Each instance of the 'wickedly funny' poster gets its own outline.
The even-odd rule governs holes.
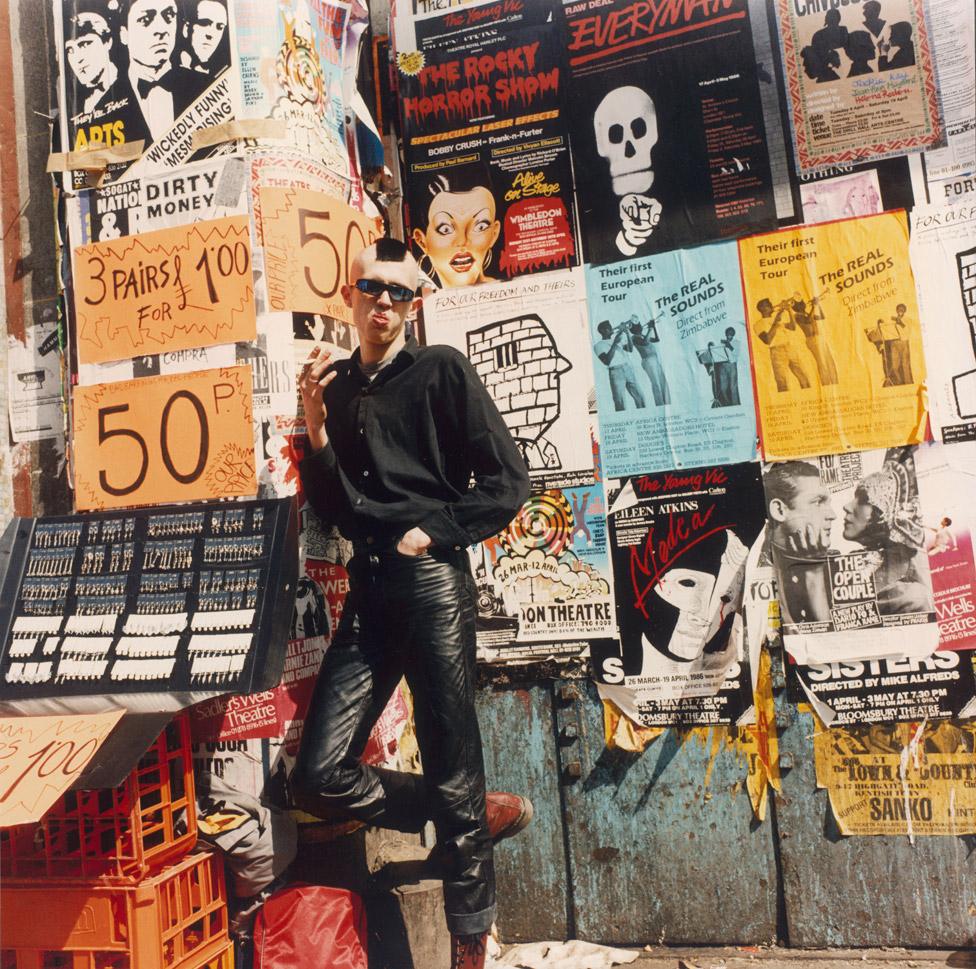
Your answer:
[[[936,82],[922,0],[872,0],[846,4],[816,0],[776,0],[798,167],[802,170],[866,160],[930,148],[944,141]]]
[[[599,4],[564,0],[561,13],[569,75],[570,121],[586,262],[598,264],[699,244],[775,224],[776,217],[748,0],[724,0],[712,3],[636,3],[631,0],[611,0]]]
[[[504,283],[437,291],[424,301],[424,321],[426,342],[452,345],[468,357],[489,392],[525,460],[536,488],[593,480],[593,455],[588,400],[592,393],[593,377],[584,321],[585,307],[582,275],[579,270],[531,275]]]
[[[592,644],[593,667],[602,694],[642,727],[672,724],[731,724],[747,721],[754,701],[741,615],[747,555],[763,528],[763,496],[758,463],[748,463],[637,475],[608,482],[607,495],[610,544],[620,641]]]
[[[577,657],[588,645],[588,640],[615,636],[615,626],[603,491],[599,483],[576,487],[552,488],[533,494],[522,506],[512,523],[497,535],[470,549],[473,572],[477,586],[477,638],[479,659],[485,662],[520,661]]]
[[[563,113],[564,73],[558,36],[551,29],[521,28],[470,53],[439,51],[398,60],[406,175],[406,198],[410,235],[422,268],[443,288],[458,287],[542,270],[572,267],[580,262],[576,236],[569,148]]]
[[[746,332],[740,295],[739,267],[735,243],[730,242],[600,266],[587,266],[587,290],[600,430],[601,457],[606,475],[616,477],[649,471],[752,460],[755,455],[756,425]]]
[[[923,438],[925,365],[915,290],[908,254],[908,230],[904,212],[889,213],[789,229],[739,240],[739,249],[755,379],[763,452],[768,460],[916,443]]]
[[[131,175],[173,170],[197,156],[191,144],[193,131],[235,118],[239,84],[236,69],[232,68],[231,11],[223,0],[54,0],[55,40],[60,61],[61,143],[65,151],[112,148],[143,142],[142,156],[110,167],[106,180],[120,177],[127,169]],[[83,173],[77,173],[72,184],[84,185]]]

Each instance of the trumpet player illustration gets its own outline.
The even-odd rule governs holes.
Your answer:
[[[811,387],[809,363],[805,358],[804,334],[797,321],[792,308],[793,296],[774,305],[769,298],[764,297],[755,304],[761,317],[753,323],[753,330],[760,341],[768,347],[771,367],[778,392],[785,392],[790,389],[790,375],[794,378],[802,390]]]
[[[633,336],[631,332],[631,320],[628,319],[615,327],[606,319],[598,325],[597,330],[601,338],[594,346],[594,351],[598,359],[607,367],[611,393],[615,411],[624,411],[628,394],[638,410],[647,407],[644,394],[637,380],[632,361],[634,348]]]
[[[865,329],[865,336],[875,347],[881,358],[883,373],[883,387],[908,385],[914,383],[912,371],[910,343],[908,337],[908,322],[906,318],[907,308],[905,304],[897,304],[896,314],[888,319],[878,318],[876,326]]]

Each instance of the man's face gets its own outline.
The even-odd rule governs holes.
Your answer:
[[[831,504],[829,493],[817,476],[802,476],[795,481],[796,495],[792,502],[788,503],[780,499],[774,499],[770,504],[770,515],[776,523],[776,529],[782,540],[790,536],[799,535],[817,541],[825,547],[829,544],[831,525],[836,516]]]
[[[371,297],[352,286],[342,288],[344,297],[353,311],[353,322],[358,332],[361,344],[368,344],[382,348],[394,342],[401,334],[406,320],[415,301],[394,302],[387,290],[377,297]],[[374,255],[363,253],[357,258],[352,274],[354,283],[360,278],[371,279],[406,287],[414,292],[418,281],[417,263],[410,256],[402,262],[378,261]]]
[[[198,62],[203,65],[207,64],[223,38],[227,25],[227,15],[223,6],[215,0],[200,0],[196,7],[196,14],[190,28],[190,45]]]
[[[68,63],[81,85],[91,88],[97,87],[106,75],[106,71],[110,63],[110,54],[112,41],[107,22],[96,14],[85,13],[78,16],[77,25],[79,29],[92,29],[95,33],[84,33],[67,41],[65,45]]]
[[[130,59],[135,65],[157,72],[167,65],[175,47],[177,23],[177,9],[175,0],[135,0],[129,8],[125,26],[120,29],[120,40],[128,46]]]

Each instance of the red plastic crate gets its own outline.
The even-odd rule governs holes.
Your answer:
[[[222,859],[210,852],[193,854],[156,875],[134,884],[99,883],[89,886],[47,880],[4,882],[0,915],[0,938],[4,947],[0,969],[118,969],[191,969],[220,963],[230,942]]]
[[[189,852],[196,843],[197,825],[188,715],[182,714],[169,724],[119,788],[88,791],[70,791],[57,801],[40,823],[13,827],[0,831],[0,875],[16,878],[35,878],[136,880]]]

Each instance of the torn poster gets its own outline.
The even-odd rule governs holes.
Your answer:
[[[976,724],[943,722],[936,724],[879,724],[859,729],[825,729],[818,724],[814,737],[814,754],[818,787],[827,789],[834,818],[842,835],[901,835],[916,836],[973,834],[976,828]]]
[[[951,207],[916,209],[912,214],[911,260],[916,276],[927,364],[930,372],[929,399],[933,437],[946,443],[976,440],[976,199],[971,202]]]
[[[422,56],[423,66],[411,73],[405,60],[399,61],[399,84],[406,176],[407,219],[420,264],[443,287],[457,287],[547,269],[569,268],[580,263],[576,233],[572,172],[564,107],[564,80],[558,36],[551,29],[521,28],[510,36],[483,46],[476,55],[444,51]]]
[[[600,265],[623,258],[691,246],[775,225],[776,215],[748,0],[724,0],[720,3],[661,4],[611,0],[597,6],[564,0],[560,13],[569,77],[569,98],[574,170],[586,175],[577,179],[586,262]]]
[[[594,391],[590,352],[586,344],[584,283],[581,272],[566,271],[528,276],[508,282],[469,288],[439,290],[424,301],[424,329],[427,343],[451,345],[467,356],[490,393],[522,455],[537,488],[593,480],[593,461],[588,400]]]
[[[945,143],[923,0],[877,0],[845,7],[802,0],[775,0],[787,85],[797,165],[801,171],[836,164],[867,160],[929,148]]]
[[[351,5],[337,0],[317,0],[272,4],[262,0],[236,0],[235,9],[242,103],[240,117],[284,121],[288,130],[284,142],[275,139],[275,150],[324,166],[342,179],[349,178],[349,160],[346,148],[345,113],[342,86],[346,33]]]
[[[976,561],[973,548],[976,525],[972,497],[976,492],[976,444],[971,443],[948,446],[932,443],[919,446],[916,456],[916,469],[919,485],[920,503],[939,630],[939,648],[945,650],[976,650]]]
[[[65,422],[62,392],[61,358],[57,322],[28,326],[25,331],[25,342],[21,343],[13,336],[8,336],[7,349],[8,384],[8,402],[11,438],[16,443],[54,439],[63,439]]]
[[[194,151],[191,137],[196,130],[236,118],[239,81],[231,41],[234,7],[223,0],[212,0],[208,5],[179,3],[175,0],[137,0],[121,4],[108,0],[53,0],[55,29],[54,38],[60,66],[60,131],[63,150],[75,152],[144,142],[143,153],[133,161],[109,165],[105,180],[176,169],[194,159],[221,152],[219,147]],[[87,181],[84,172],[67,172],[67,187],[83,188]]]
[[[484,662],[522,661],[579,655],[590,639],[613,636],[616,630],[607,547],[605,509],[602,490],[598,484],[571,488],[552,488],[532,495],[522,506],[512,523],[495,537],[469,549],[477,590],[477,638],[479,659]]]
[[[770,460],[913,443],[923,440],[925,412],[923,390],[925,371],[920,323],[909,259],[907,222],[903,212],[889,212],[740,239],[739,248],[756,386],[763,453]]]
[[[641,726],[676,724],[712,725],[751,722],[754,708],[751,676],[743,640],[741,612],[747,553],[763,527],[763,498],[759,465],[752,463],[638,475],[607,482],[608,519],[620,640],[592,644],[593,670],[602,694]]]
[[[756,421],[747,347],[747,337],[739,289],[739,265],[734,242],[689,249],[597,267],[587,266],[587,287],[603,465],[607,476],[623,476],[640,472],[753,460],[756,453]]]
[[[767,539],[779,597],[784,647],[798,663],[805,664],[904,656],[927,657],[938,647],[938,634],[912,446],[765,464],[763,478],[768,518]]]

